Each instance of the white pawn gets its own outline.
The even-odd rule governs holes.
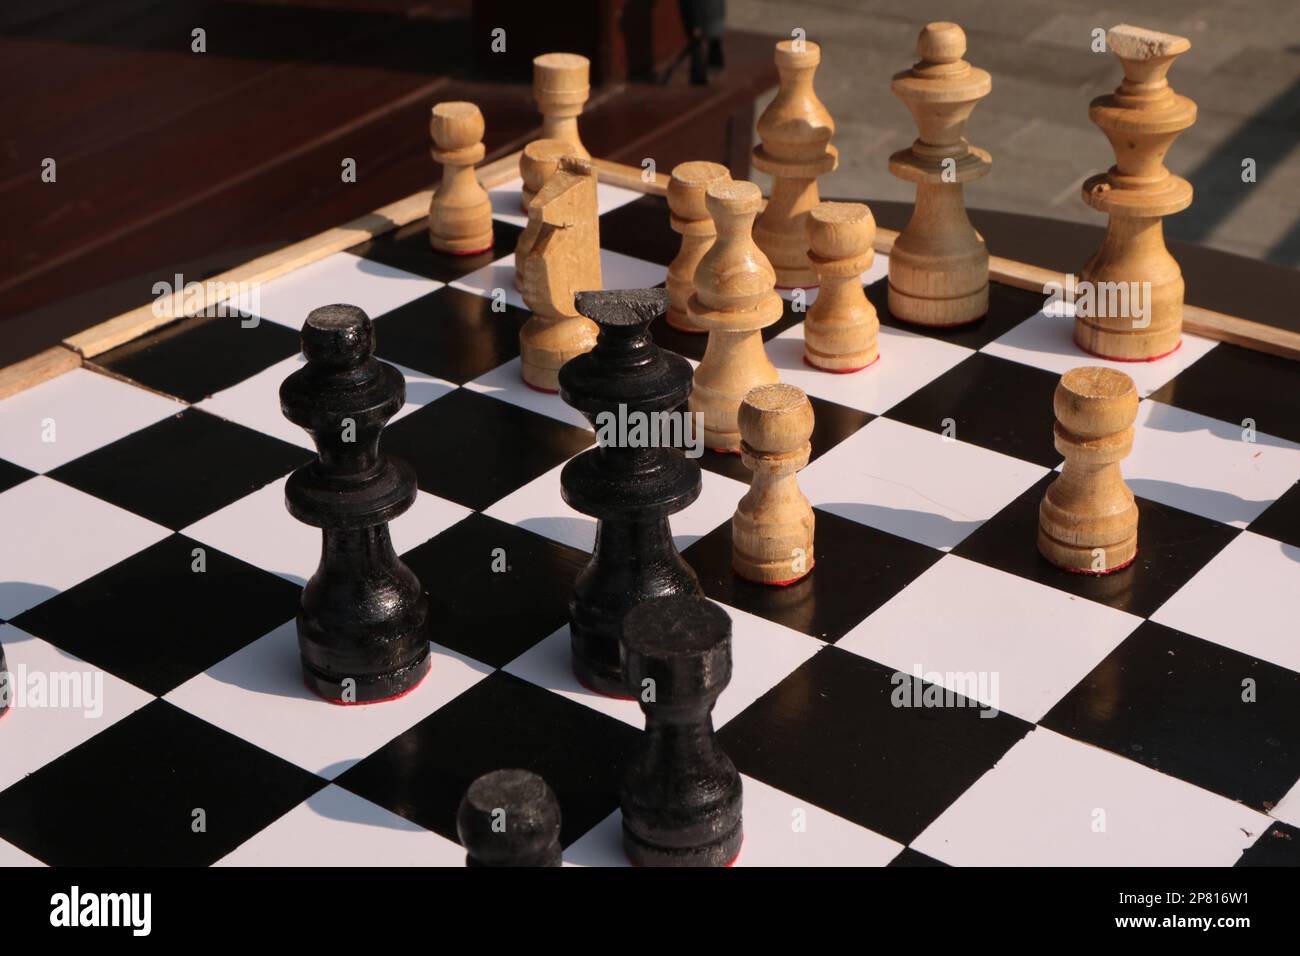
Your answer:
[[[799,488],[796,475],[809,461],[814,420],[813,408],[804,392],[791,385],[775,384],[751,389],[741,405],[738,418],[742,439],[741,453],[744,463],[753,472],[750,490],[740,501],[732,521],[733,569],[742,577],[762,584],[783,585],[794,583],[812,570],[815,517],[810,503]]]
[[[432,196],[428,220],[431,245],[437,251],[459,255],[470,255],[490,250],[493,244],[491,203],[486,191],[478,181],[473,167],[485,157],[483,116],[476,105],[466,102],[443,102],[433,107],[429,129],[434,143],[430,155],[443,166],[441,183]]]

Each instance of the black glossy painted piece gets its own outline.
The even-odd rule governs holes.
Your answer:
[[[405,380],[395,368],[374,358],[374,329],[366,313],[352,305],[331,305],[312,310],[301,333],[306,365],[289,376],[280,388],[281,406],[286,418],[310,432],[319,452],[317,460],[294,471],[285,488],[287,508],[295,518],[324,531],[321,563],[304,589],[296,626],[308,687],[330,700],[358,703],[380,701],[403,694],[418,684],[428,669],[427,601],[416,575],[398,559],[391,543],[387,522],[408,510],[417,495],[414,472],[405,462],[378,453],[382,427],[404,404]]]
[[[716,742],[711,715],[714,704],[732,678],[731,621],[726,611],[701,596],[674,596],[645,602],[627,614],[624,631],[624,656],[629,685],[635,689],[647,721],[642,750],[629,766],[621,797],[624,848],[631,862],[643,866],[726,866],[738,856],[742,840],[742,784],[738,771]]]
[[[575,510],[599,519],[593,558],[575,581],[570,617],[574,672],[585,685],[605,694],[626,695],[618,648],[624,615],[637,604],[652,597],[703,593],[696,574],[680,556],[673,540],[668,516],[689,506],[701,493],[700,467],[678,448],[631,446],[619,436],[570,460],[561,471],[562,498]],[[648,332],[649,323],[667,310],[666,289],[580,292],[575,298],[577,310],[600,326],[597,344],[590,352],[568,361],[559,372],[560,397],[590,420],[600,437],[607,414],[632,422],[632,416],[673,411],[686,400],[692,388],[692,372],[687,360],[658,348]]]
[[[457,831],[460,841],[467,851],[466,865],[470,867],[559,867],[562,861],[560,808],[554,793],[541,776],[523,769],[501,769],[484,774],[473,781],[467,790],[457,812]]]
[[[12,679],[9,675],[3,645],[0,645],[0,719],[7,713],[10,699],[13,691]]]

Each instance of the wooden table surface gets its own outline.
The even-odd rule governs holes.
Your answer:
[[[428,154],[427,109],[438,100],[465,99],[478,103],[486,117],[488,160],[512,152],[539,134],[540,120],[527,83],[495,81],[471,61],[469,3],[439,3],[435,14],[411,18],[373,4],[357,11],[355,0],[316,0],[306,6],[196,0],[8,0],[0,17],[0,55],[12,80],[0,85],[0,111],[6,118],[0,162],[0,197],[8,222],[0,254],[0,368],[32,355],[73,333],[153,299],[152,285],[177,273],[196,281],[375,209],[433,183],[437,171]],[[687,158],[726,161],[737,175],[747,174],[754,98],[776,82],[770,37],[735,32],[726,36],[727,73],[710,87],[671,86],[618,82],[594,88],[580,127],[593,154],[635,165],[652,156],[662,171]],[[191,30],[204,28],[207,53],[191,52]],[[42,161],[56,159],[57,182],[41,182]],[[356,160],[357,182],[342,182],[343,159]]]

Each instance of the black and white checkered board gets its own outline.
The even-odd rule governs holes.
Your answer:
[[[556,398],[527,390],[518,378],[517,331],[527,314],[511,284],[512,258],[435,259],[420,222],[266,284],[255,329],[229,317],[184,321],[0,403],[0,637],[24,700],[0,724],[0,861],[11,863],[461,864],[452,815],[468,781],[486,770],[519,765],[542,773],[560,797],[569,863],[621,863],[616,794],[620,764],[640,733],[637,707],[585,693],[570,674],[565,611],[571,580],[592,546],[594,524],[561,503],[559,467],[594,439],[584,422]],[[797,586],[767,590],[732,578],[728,522],[746,480],[738,458],[706,456],[702,497],[673,521],[679,547],[734,620],[735,677],[715,712],[722,743],[744,775],[746,840],[739,864],[1212,864],[1300,861],[1300,415],[1300,365],[1188,336],[1172,358],[1124,366],[1144,395],[1126,475],[1141,504],[1140,555],[1131,569],[1100,579],[1050,569],[1035,552],[1036,507],[1059,461],[1051,441],[1051,393],[1061,371],[1091,362],[1071,345],[1069,319],[1042,314],[1039,296],[997,285],[989,317],[975,327],[937,335],[901,329],[886,313],[881,259],[864,278],[883,320],[880,363],[853,376],[817,373],[802,364],[799,312],[768,330],[768,351],[784,378],[812,395],[818,421],[802,486],[817,508],[817,570]],[[420,499],[393,527],[396,544],[432,594],[436,652],[431,676],[405,700],[368,707],[341,708],[315,699],[302,686],[292,621],[300,586],[317,562],[319,537],[284,511],[284,476],[310,455],[306,436],[280,417],[276,388],[297,363],[297,330],[311,306],[338,301],[359,304],[376,320],[380,355],[405,370],[409,398],[384,442],[418,469]],[[607,288],[657,285],[677,247],[662,200],[602,185],[603,270]],[[998,708],[894,706],[896,672],[915,672]],[[74,673],[103,688],[80,708],[43,706],[34,689]],[[497,255],[510,252],[522,225],[516,184],[497,190]],[[698,359],[705,341],[659,329],[662,342]],[[509,571],[492,573],[493,549],[505,549]],[[506,290],[507,309],[492,311],[492,289]]]

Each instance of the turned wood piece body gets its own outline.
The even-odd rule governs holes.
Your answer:
[[[558,171],[560,162],[564,157],[574,155],[572,145],[562,140],[538,139],[526,145],[520,155],[520,168],[522,184],[521,192],[523,208],[526,213],[532,200],[550,178]],[[541,220],[529,219],[517,241],[515,253],[514,285],[521,293],[525,286],[524,274],[526,269],[528,255],[541,228]]]
[[[836,168],[839,154],[829,141],[834,131],[834,121],[814,91],[813,78],[820,59],[820,48],[815,42],[786,40],[776,43],[775,60],[780,79],[779,93],[764,111],[756,127],[761,143],[752,150],[752,166],[773,176],[769,200],[753,228],[754,239],[774,268],[777,287],[788,288],[816,286],[817,276],[807,258],[808,245],[805,221],[808,213],[819,201],[817,177]]]
[[[1102,366],[1073,369],[1064,374],[1054,394],[1055,446],[1065,459],[1060,476],[1049,486],[1040,507],[1038,546],[1045,558],[1064,569],[1102,574],[1119,569],[1133,562],[1137,547],[1138,510],[1132,493],[1124,481],[1119,462],[1131,452],[1138,401],[1137,390],[1130,376]]]
[[[590,94],[589,78],[590,62],[587,57],[577,54],[557,52],[539,55],[533,59],[533,95],[543,118],[542,138],[563,140],[571,144],[577,156],[589,159],[590,155],[579,136],[578,119]]]
[[[702,592],[697,576],[677,551],[668,517],[692,504],[702,487],[699,465],[674,444],[649,443],[645,428],[637,439],[632,425],[625,436],[607,431],[607,421],[660,420],[680,407],[691,391],[691,368],[685,358],[658,348],[649,334],[650,323],[667,309],[667,290],[657,289],[585,292],[577,296],[577,308],[599,325],[600,336],[594,349],[569,361],[558,375],[562,399],[585,416],[597,430],[598,444],[571,459],[561,471],[562,497],[573,509],[599,519],[592,559],[576,578],[569,608],[573,671],[584,684],[602,693],[621,696],[628,694],[620,651],[624,618],[633,607],[650,598]]]
[[[708,330],[694,324],[689,317],[686,304],[694,290],[695,270],[716,239],[716,228],[706,206],[706,191],[710,185],[730,180],[729,170],[720,164],[702,161],[688,161],[673,168],[667,191],[667,200],[671,215],[670,227],[682,237],[680,250],[668,268],[667,281],[669,304],[666,320],[672,327],[685,332],[702,333]]]
[[[872,262],[875,223],[868,206],[858,203],[822,202],[808,214],[809,258],[820,279],[818,294],[804,321],[805,359],[812,367],[835,372],[852,372],[868,366],[878,358],[879,320],[874,307],[864,293],[861,277]]]
[[[528,252],[523,279],[522,297],[533,312],[520,331],[521,371],[525,382],[536,389],[553,392],[558,390],[558,372],[566,361],[593,348],[598,331],[596,325],[578,312],[574,304],[574,293],[602,288],[595,174],[588,161],[567,156],[531,203],[529,210],[530,227],[536,225],[536,237]]]
[[[755,386],[776,383],[780,377],[766,354],[760,330],[776,322],[783,313],[782,301],[774,288],[775,277],[772,267],[753,240],[750,230],[763,200],[757,185],[746,181],[728,181],[711,185],[706,192],[706,204],[717,229],[717,238],[695,272],[695,289],[688,301],[689,320],[709,331],[705,354],[695,372],[695,386],[688,410],[704,414],[704,445],[715,450],[737,452],[741,449],[737,414],[744,397]]]
[[[1089,315],[1076,312],[1075,341],[1083,349],[1106,358],[1129,360],[1152,359],[1173,351],[1179,344],[1182,328],[1184,284],[1179,266],[1165,246],[1162,219],[1189,207],[1193,192],[1190,182],[1169,172],[1162,162],[1174,139],[1196,121],[1196,103],[1174,92],[1165,78],[1174,58],[1191,48],[1188,39],[1121,24],[1108,32],[1108,45],[1123,65],[1124,79],[1114,93],[1099,97],[1090,104],[1089,118],[1106,133],[1117,161],[1107,172],[1088,178],[1082,186],[1082,198],[1091,207],[1110,216],[1102,246],[1084,267],[1080,278],[1097,288]],[[1107,294],[1112,282],[1127,290],[1124,296]],[[1109,314],[1111,302],[1121,303],[1115,314]]]
[[[322,529],[323,544],[320,565],[304,587],[296,624],[307,686],[327,699],[348,703],[376,702],[400,695],[417,685],[429,668],[428,602],[417,576],[398,558],[391,543],[388,522],[405,512],[416,499],[416,474],[405,462],[379,453],[383,425],[403,406],[405,381],[395,367],[374,358],[374,329],[369,317],[354,305],[330,305],[311,311],[301,334],[306,364],[287,377],[280,389],[281,410],[289,420],[309,431],[317,448],[317,459],[292,472],[284,489],[287,508],[297,520]]]
[[[430,200],[429,231],[431,244],[435,250],[452,254],[467,255],[485,251],[493,246],[492,214],[489,196],[476,177],[475,166],[485,157],[483,116],[476,105],[466,102],[443,102],[432,107],[430,131],[434,145],[431,149],[431,157],[442,165],[442,180]]]
[[[988,250],[966,215],[962,185],[987,174],[991,166],[990,154],[967,143],[962,130],[976,103],[991,91],[990,74],[965,62],[966,38],[959,25],[943,22],[927,24],[918,38],[919,63],[895,76],[890,88],[910,110],[920,134],[911,147],[891,155],[888,166],[893,175],[916,184],[916,202],[911,219],[899,235],[889,257],[889,310],[895,317],[918,324],[937,327],[965,324],[981,317],[988,311]]]
[[[500,769],[475,778],[466,792],[457,811],[457,832],[461,843],[467,850],[466,863],[467,867],[558,867],[562,864],[560,807],[554,793],[542,777],[529,771],[520,769]]]
[[[752,472],[750,489],[738,504],[732,522],[733,568],[741,577],[763,584],[792,584],[813,570],[815,517],[811,505],[799,487],[796,475],[809,461],[814,420],[812,405],[803,391],[791,385],[777,384],[757,387],[747,395],[739,410],[743,462]]]
[[[647,720],[639,751],[629,764],[621,794],[624,848],[632,863],[642,866],[704,867],[729,865],[741,849],[743,788],[738,771],[716,741],[711,715],[716,700],[732,679],[731,620],[725,610],[703,597],[681,596],[648,601],[629,612],[624,629],[625,661],[628,678]]]

